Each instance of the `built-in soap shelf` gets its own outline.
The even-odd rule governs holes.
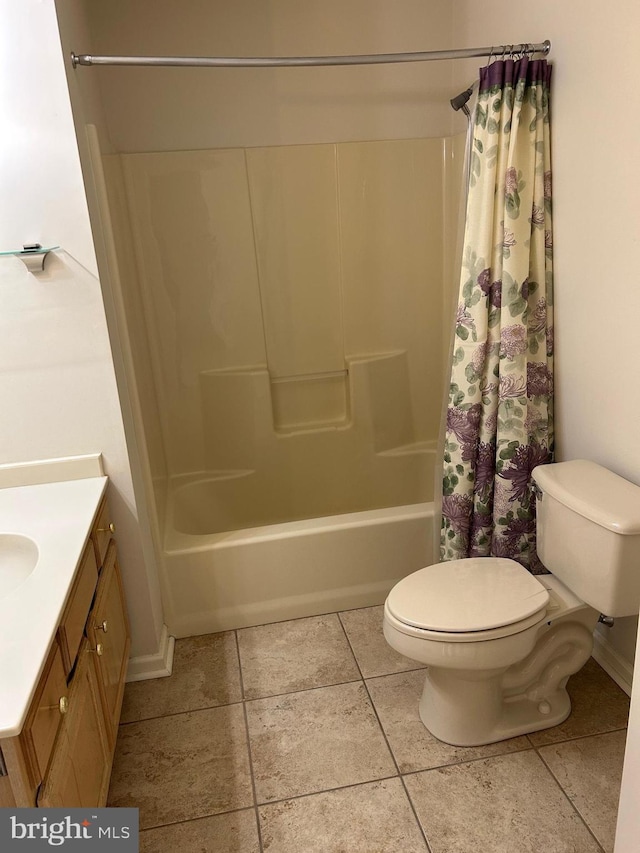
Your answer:
[[[44,271],[45,260],[49,252],[56,250],[59,246],[44,247],[38,243],[33,244],[25,244],[22,249],[15,250],[1,251],[0,256],[14,256],[20,258],[29,271],[33,273],[38,273]]]

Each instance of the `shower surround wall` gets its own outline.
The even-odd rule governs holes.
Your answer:
[[[109,180],[115,192],[120,160],[131,222],[169,475],[184,484],[185,477],[208,478],[218,495],[219,515],[193,524],[203,533],[423,501],[431,498],[433,449],[438,430],[442,371],[443,181],[444,142],[440,139],[390,141],[106,156]]]

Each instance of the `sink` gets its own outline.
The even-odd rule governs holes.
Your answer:
[[[36,543],[28,537],[17,534],[0,533],[0,598],[3,598],[23,583],[37,565],[39,553]]]

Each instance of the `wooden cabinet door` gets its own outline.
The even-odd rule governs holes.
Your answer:
[[[100,807],[105,805],[110,775],[112,754],[106,730],[99,685],[92,659],[93,655],[85,639],[80,647],[78,664],[70,687],[68,712],[65,716],[57,739],[48,773],[38,795],[37,804],[42,807]]]
[[[95,605],[87,624],[87,632],[92,648],[96,651],[95,660],[104,702],[105,712],[109,729],[111,746],[115,744],[120,713],[130,645],[130,634],[122,583],[118,565],[115,542],[112,541],[109,545],[103,569],[100,578]]]
[[[36,693],[36,699],[32,704],[24,729],[20,736],[24,744],[29,745],[31,754],[35,756],[38,773],[35,774],[38,783],[44,778],[64,711],[60,704],[61,700],[66,702],[68,691],[61,653],[59,646],[55,641]]]
[[[111,537],[115,531],[115,527],[106,498],[104,498],[98,513],[91,535],[94,544],[96,560],[98,567],[102,567],[104,563],[108,547],[111,541]]]
[[[87,617],[94,595],[98,578],[98,568],[93,547],[90,541],[84,552],[62,619],[59,629],[59,638],[67,677],[71,673],[84,633],[84,629]]]

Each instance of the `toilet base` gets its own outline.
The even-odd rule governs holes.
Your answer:
[[[427,729],[438,739],[455,746],[476,746],[495,742],[559,725],[570,715],[571,703],[566,688],[568,678],[586,663],[593,649],[592,622],[595,626],[596,612],[585,606],[570,619],[550,622],[540,631],[532,652],[521,661],[510,666],[491,669],[452,669],[433,666],[428,669],[420,705],[420,717]]]
[[[485,680],[470,680],[464,677],[465,673],[457,673],[456,678],[464,695],[463,703],[458,705],[453,697],[457,691],[447,684],[444,693],[438,687],[438,670],[429,670],[427,675],[419,707],[420,717],[426,727],[437,739],[449,744],[463,747],[489,744],[552,727],[564,722],[571,712],[570,698],[565,687],[560,687],[542,699],[531,699],[522,694],[510,697],[504,697],[502,685],[502,672],[497,672]],[[474,677],[478,673],[468,673]]]

